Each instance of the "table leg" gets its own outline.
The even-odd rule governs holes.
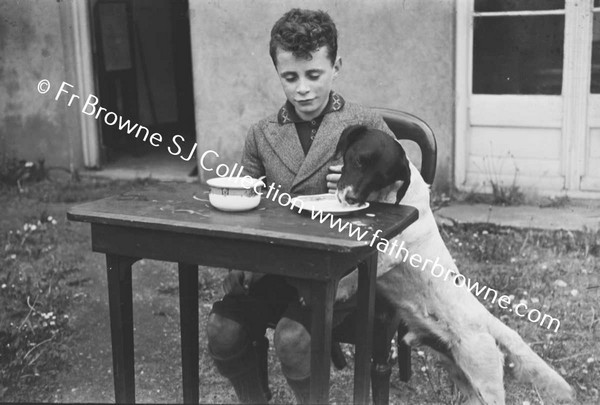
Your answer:
[[[365,404],[369,403],[370,381],[370,363],[372,350],[373,321],[377,263],[377,251],[358,265],[359,275],[359,282],[357,296],[357,311],[356,334],[355,357],[354,392],[354,404]]]
[[[311,370],[310,399],[309,403],[314,404],[326,404],[329,400],[329,391],[331,348],[333,305],[335,297],[336,283],[332,281],[320,282],[322,281],[313,281],[311,285],[311,304],[312,308],[311,329]]]
[[[182,364],[183,386],[183,397],[184,403],[193,403],[198,404],[199,400],[199,344],[198,333],[199,327],[198,322],[199,318],[198,307],[198,266],[189,264],[179,263],[179,289],[180,311],[181,339]]]
[[[132,277],[131,266],[137,259],[116,255],[106,254],[109,301],[113,363],[113,370],[115,397],[116,403],[135,403],[134,355],[133,326],[132,295]]]

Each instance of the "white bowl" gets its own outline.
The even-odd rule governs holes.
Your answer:
[[[261,179],[256,179],[248,177],[219,177],[206,180],[210,188],[209,197],[210,204],[219,210],[233,212],[250,210],[255,208],[260,204],[261,195],[256,193],[256,190],[260,191],[260,187],[265,186]]]

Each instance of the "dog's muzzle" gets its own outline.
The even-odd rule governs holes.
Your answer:
[[[341,204],[348,205],[357,205],[359,202],[352,186],[346,186],[341,189],[337,189],[336,194],[337,199]]]

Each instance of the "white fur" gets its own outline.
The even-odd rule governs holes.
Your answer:
[[[514,364],[514,373],[517,378],[534,384],[548,395],[551,400],[572,400],[572,389],[563,379],[529,348],[519,335],[492,315],[487,310],[467,288],[455,286],[451,277],[436,277],[431,274],[431,265],[422,271],[422,265],[414,267],[409,263],[386,253],[379,253],[377,292],[391,302],[396,312],[395,317],[402,319],[409,329],[405,341],[417,344],[422,337],[438,336],[450,350],[451,358],[441,354],[442,362],[459,388],[468,398],[467,403],[504,404],[503,367],[505,354],[508,362]],[[411,182],[401,203],[415,207],[419,212],[419,219],[395,239],[398,245],[403,241],[410,255],[417,253],[424,259],[434,260],[439,257],[439,264],[458,273],[456,266],[440,235],[430,206],[429,187],[411,162]],[[337,298],[345,301],[356,289],[356,279],[354,273],[339,282]],[[399,182],[370,196],[369,200],[395,203],[396,192],[403,182]]]

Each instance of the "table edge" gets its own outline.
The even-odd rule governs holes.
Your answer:
[[[227,229],[217,229],[186,227],[180,228],[177,232],[202,236],[212,236],[225,238],[264,242],[282,245],[312,248],[320,250],[339,252],[349,252],[363,249],[369,247],[369,240],[359,241],[350,238],[346,239],[324,237],[315,237],[315,240],[309,241],[300,238],[292,239],[288,237],[282,239],[283,234],[275,231],[266,231],[260,234],[246,233],[240,233],[239,228],[231,227]],[[131,221],[130,215],[123,215],[121,219],[119,214],[110,214],[96,213],[92,215],[77,211],[77,205],[67,210],[67,219],[72,221],[106,225],[130,227],[171,232],[175,232],[172,228],[174,221],[169,224],[158,222],[142,223]],[[415,207],[404,205],[410,210],[408,214],[403,220],[402,230],[396,233],[392,238],[400,234],[418,219],[418,211]]]

